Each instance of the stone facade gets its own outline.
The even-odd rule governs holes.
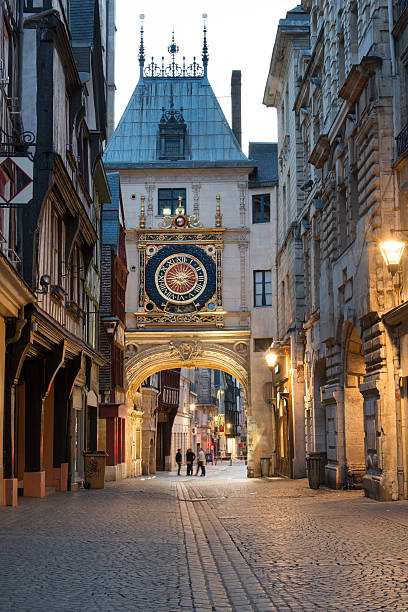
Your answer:
[[[276,214],[276,260],[275,275],[276,323],[273,331],[274,339],[287,347],[280,355],[277,370],[273,372],[274,393],[274,432],[276,459],[276,473],[286,476],[300,477],[305,475],[304,412],[304,375],[303,371],[305,294],[301,232],[302,228],[298,221],[304,198],[298,187],[308,181],[304,161],[304,145],[300,137],[298,121],[292,110],[297,94],[296,76],[298,68],[309,48],[309,16],[298,6],[287,14],[286,19],[280,20],[265,91],[264,104],[278,108],[278,159],[279,187]]]
[[[304,392],[306,451],[321,455],[325,482],[332,487],[363,486],[367,496],[383,500],[399,499],[407,496],[406,418],[405,349],[405,263],[401,273],[391,274],[380,253],[379,244],[394,231],[405,227],[404,183],[405,159],[402,145],[406,120],[404,105],[397,103],[401,95],[404,100],[404,66],[406,46],[406,3],[375,1],[334,3],[305,0],[281,22],[265,94],[265,102],[277,106],[282,147],[282,174],[292,146],[296,141],[296,158],[304,172],[291,175],[296,176],[290,201],[297,208],[293,219],[298,242],[298,256],[293,254],[289,267],[299,282],[298,299],[300,325],[296,333],[299,349],[297,365],[304,367]],[[288,35],[292,40],[291,62],[286,70],[287,80],[280,91],[294,91],[288,107],[275,85],[281,69],[278,63],[280,43]],[[278,209],[284,217],[287,206],[284,190],[286,177],[282,177]],[[278,275],[285,275],[288,264],[278,252]],[[285,113],[293,129],[285,147]],[[306,30],[300,35],[294,17],[304,21]],[[278,292],[278,312],[283,313],[284,295]]]

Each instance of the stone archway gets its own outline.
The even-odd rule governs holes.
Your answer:
[[[366,372],[362,340],[355,325],[346,320],[344,328],[343,342],[344,360],[344,409],[343,413],[344,417],[343,425],[344,429],[344,458],[347,481],[354,486],[361,484],[366,468],[365,463],[364,440],[364,399],[359,387]]]
[[[193,333],[183,332],[162,333],[157,331],[149,332],[126,332],[126,370],[128,389],[138,388],[145,378],[161,370],[182,367],[186,368],[203,367],[219,369],[226,371],[238,380],[244,389],[247,402],[249,401],[249,340],[250,332],[233,332],[225,331],[221,332],[205,331]]]
[[[250,344],[250,334],[249,330],[237,331],[222,330],[218,331],[175,332],[147,331],[126,332],[126,361],[125,365],[128,389],[128,402],[132,403],[135,392],[146,378],[162,370],[177,368],[193,368],[197,367],[210,368],[222,370],[234,376],[240,383],[244,391],[248,410],[248,472],[253,476],[254,464],[254,443],[251,439],[250,416]]]

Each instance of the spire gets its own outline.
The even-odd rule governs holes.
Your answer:
[[[140,14],[141,25],[140,28],[140,39],[139,54],[140,76],[141,77],[143,77],[143,72],[145,59],[144,40],[144,30],[143,26],[144,14]]]
[[[176,74],[178,67],[176,64],[175,59],[175,55],[179,52],[179,48],[177,44],[175,42],[174,30],[173,29],[172,36],[172,41],[168,48],[169,55],[170,53],[172,57],[171,68],[171,76],[176,76]]]
[[[204,76],[207,76],[207,67],[209,58],[207,42],[207,32],[206,23],[207,13],[203,13],[202,17],[203,17],[204,21],[203,32],[203,40],[202,59],[204,71]]]

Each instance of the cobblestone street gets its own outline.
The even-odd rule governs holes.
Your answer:
[[[378,504],[363,497],[360,491],[309,490],[306,480],[292,481],[278,479],[248,480],[244,478],[244,465],[208,465],[207,478],[188,478],[165,474],[107,484],[105,489],[55,494],[43,500],[20,498],[18,508],[0,508],[1,561],[0,572],[1,610],[141,610],[162,611],[333,610],[408,610],[408,502]]]

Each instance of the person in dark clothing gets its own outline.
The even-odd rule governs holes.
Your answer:
[[[188,477],[190,475],[193,476],[193,464],[195,457],[195,453],[189,448],[186,453],[187,474]]]
[[[180,475],[182,459],[181,449],[178,449],[176,455],[175,459],[178,466],[178,470],[177,474],[178,476]]]

